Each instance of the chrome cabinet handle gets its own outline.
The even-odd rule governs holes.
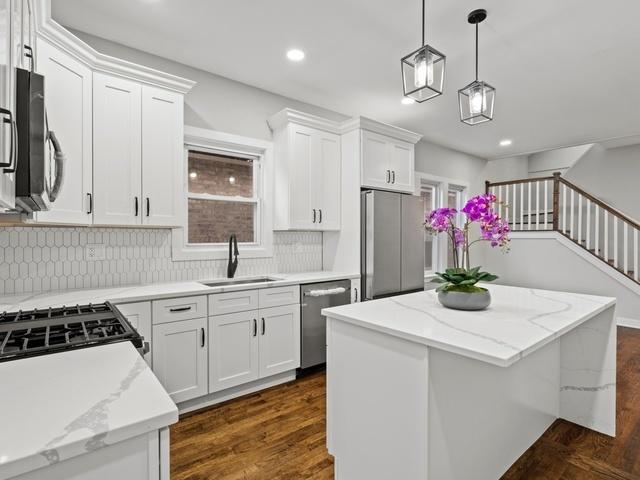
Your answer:
[[[265,335],[266,328],[265,321],[265,317],[261,318],[261,335]]]
[[[201,328],[201,347],[204,348],[205,346],[205,329],[203,328]]]
[[[93,212],[93,198],[92,193],[87,193],[87,195],[89,203],[89,207],[87,212],[85,213],[89,214],[92,214]]]
[[[255,319],[253,319],[253,337],[256,337],[257,335],[257,320]]]
[[[170,311],[171,312],[173,313],[187,311],[191,310],[192,307],[191,306],[187,306],[185,307],[171,308]]]
[[[396,174],[395,176],[395,171],[390,172],[392,173],[392,182],[390,183],[395,184],[395,180]]]
[[[313,223],[316,223],[317,213],[316,209],[313,209]]]
[[[323,210],[319,209],[319,223],[322,223],[323,219],[322,211]]]
[[[150,215],[150,198],[148,197],[146,197],[146,216],[149,217]]]
[[[134,199],[135,209],[135,213],[134,215],[136,218],[139,214],[139,200],[137,196],[135,196]]]

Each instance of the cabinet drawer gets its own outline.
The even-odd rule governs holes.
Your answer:
[[[207,317],[207,307],[206,296],[195,296],[162,300],[153,301],[153,325],[158,324],[196,318]]]
[[[220,315],[258,309],[258,304],[259,294],[257,289],[253,290],[241,291],[216,294],[209,295],[209,315]]]
[[[299,285],[293,285],[289,286],[262,289],[259,292],[259,305],[261,309],[266,308],[287,305],[296,304],[300,302],[300,289]]]

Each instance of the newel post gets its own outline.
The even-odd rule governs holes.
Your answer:
[[[559,228],[559,215],[560,207],[559,209],[560,187],[560,180],[561,172],[553,172],[553,213],[552,211],[553,218],[553,230],[558,232]]]

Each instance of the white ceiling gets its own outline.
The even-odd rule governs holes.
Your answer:
[[[421,104],[401,106],[402,90],[399,59],[420,45],[420,0],[108,0],[53,0],[53,15],[61,24],[277,93],[349,115],[361,114],[424,134],[427,139],[463,151],[490,158],[640,134],[640,2],[636,0],[536,0],[428,0],[427,42],[448,56],[444,95]],[[474,30],[465,20],[469,10],[486,7],[490,15],[480,28],[480,78],[497,88],[495,121],[470,128],[458,119],[457,90],[473,80]],[[305,61],[295,65],[285,58],[285,50],[296,46],[307,53]],[[498,141],[504,138],[514,139],[512,147],[498,147]]]

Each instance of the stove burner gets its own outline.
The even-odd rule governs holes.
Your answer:
[[[101,304],[77,305],[72,307],[48,308],[50,309],[0,313],[0,361],[8,360],[70,349],[121,341],[132,341],[137,348],[143,348],[143,339],[131,326],[118,310],[108,303]]]

